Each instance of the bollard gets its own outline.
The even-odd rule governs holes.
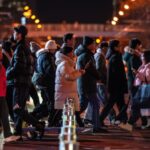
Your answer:
[[[61,132],[59,136],[59,150],[79,150],[79,143],[77,141],[76,128],[76,124],[75,109],[74,100],[71,98],[67,98],[67,99],[64,106],[62,115],[62,119],[63,123],[61,128]]]

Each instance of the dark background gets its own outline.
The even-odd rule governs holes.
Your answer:
[[[77,21],[81,23],[106,23],[106,21],[111,19],[112,15],[112,11],[113,9],[112,4],[112,0],[34,0],[36,1],[35,4],[35,12],[40,19],[42,23],[58,23],[64,21],[71,23]]]

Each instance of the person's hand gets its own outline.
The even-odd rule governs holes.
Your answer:
[[[80,69],[79,71],[82,75],[85,74],[85,70],[84,69]]]
[[[125,104],[128,104],[129,100],[129,95],[130,94],[126,93],[125,92],[124,97]]]
[[[133,73],[136,75],[138,72],[136,69],[132,68]]]
[[[13,108],[13,110],[20,108],[20,107],[17,103]]]

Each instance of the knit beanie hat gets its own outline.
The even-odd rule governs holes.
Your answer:
[[[47,41],[45,45],[45,49],[54,50],[58,49],[57,48],[57,45],[55,41],[56,40],[51,40]]]

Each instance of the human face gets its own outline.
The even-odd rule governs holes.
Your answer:
[[[96,45],[93,41],[93,43],[87,47],[92,53],[95,53],[96,51]]]
[[[68,40],[67,44],[69,45],[67,46],[74,47],[75,45],[75,38],[73,37],[72,39]]]
[[[106,55],[108,48],[109,47],[103,47],[102,50],[105,55]]]
[[[136,48],[140,53],[142,50],[142,44],[138,44]]]
[[[115,47],[115,50],[119,52],[121,52],[121,45],[119,43],[118,46]]]
[[[21,34],[15,31],[14,32],[13,34],[14,40],[18,41],[21,40]]]
[[[74,54],[72,50],[71,52],[66,55],[72,59],[74,59]]]

